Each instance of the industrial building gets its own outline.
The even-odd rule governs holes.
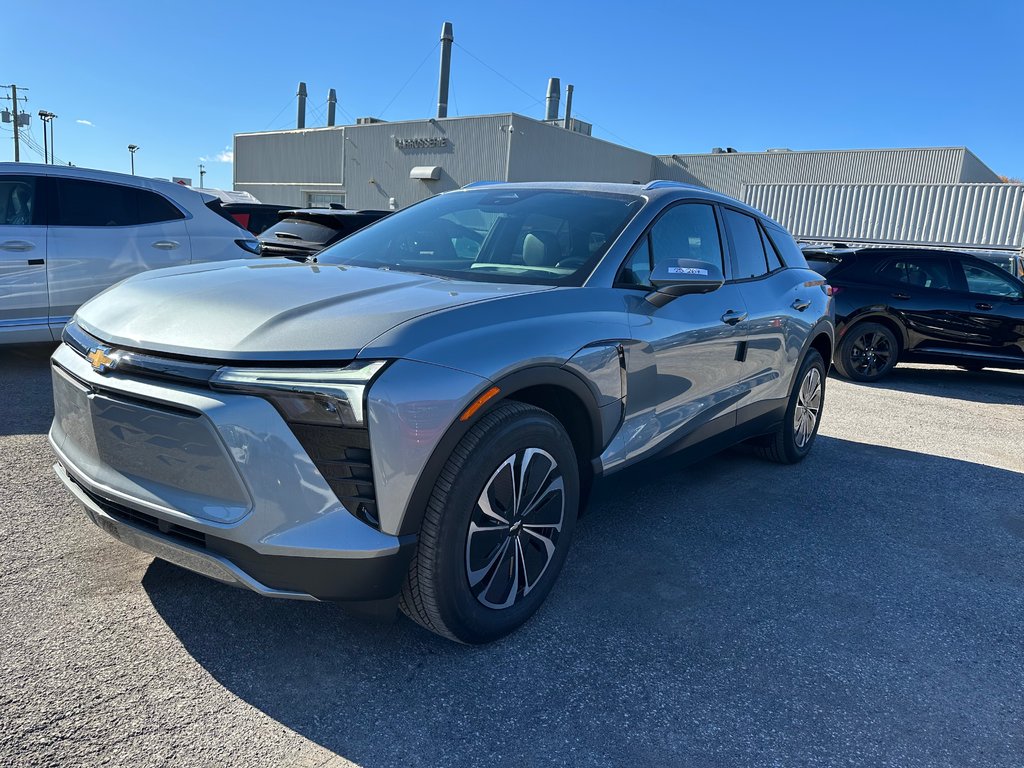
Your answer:
[[[800,240],[929,245],[1012,251],[1024,250],[1024,186],[1005,183],[967,147],[895,149],[738,152],[730,147],[699,154],[653,155],[593,137],[588,124],[571,117],[572,86],[567,86],[565,112],[559,117],[561,88],[557,77],[549,81],[543,120],[515,113],[448,118],[448,72],[453,31],[447,22],[442,31],[437,115],[428,119],[390,122],[361,117],[355,125],[335,126],[332,101],[326,127],[305,128],[305,84],[299,84],[296,129],[234,135],[234,189],[251,193],[264,202],[304,207],[338,204],[351,208],[397,210],[426,198],[479,180],[645,182],[656,179],[675,180],[707,187],[745,201],[781,222]]]

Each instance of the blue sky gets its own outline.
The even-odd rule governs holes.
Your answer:
[[[149,176],[198,176],[197,164],[205,157],[207,186],[230,187],[232,134],[293,125],[296,82],[306,80],[311,95],[307,126],[322,125],[328,87],[339,90],[339,123],[365,114],[395,120],[432,116],[436,101],[437,41],[443,20],[455,23],[450,115],[514,111],[540,118],[549,75],[575,85],[574,114],[595,124],[594,135],[655,153],[706,151],[716,145],[744,150],[966,145],[998,173],[1024,178],[1024,58],[1019,53],[1024,7],[1020,2],[645,2],[401,2],[358,4],[331,2],[71,2],[54,0],[3,5],[0,82],[27,87],[28,109],[54,111],[57,158],[79,165],[128,171],[127,143],[139,144],[135,170]],[[0,159],[14,158],[9,126],[3,125]],[[42,143],[40,121],[33,115],[32,133]]]

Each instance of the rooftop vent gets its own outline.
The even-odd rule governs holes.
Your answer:
[[[373,117],[360,117],[356,119],[356,125],[366,125],[382,123],[387,122],[379,118]]]

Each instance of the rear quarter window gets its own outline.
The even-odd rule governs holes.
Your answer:
[[[765,230],[769,236],[783,262],[787,267],[796,268],[808,268],[808,263],[792,236],[788,233],[770,222],[762,221],[765,226]]]

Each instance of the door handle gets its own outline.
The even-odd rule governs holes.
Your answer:
[[[811,304],[810,300],[807,300],[798,298],[791,304],[792,308],[798,311],[802,312],[806,310]]]
[[[992,304],[980,302],[975,304],[975,308],[979,310],[988,311],[992,310]]]
[[[42,258],[36,258],[32,259],[28,259],[26,263],[30,266],[39,266],[45,264],[45,260]]]
[[[27,241],[11,240],[0,243],[0,250],[16,252],[24,252],[33,250],[36,246],[32,243]]]
[[[730,310],[721,316],[721,321],[729,325],[733,326],[741,322],[747,318],[748,314],[747,312],[743,312],[732,310]]]
[[[892,292],[891,297],[900,300],[909,300],[911,297],[907,294],[898,292],[893,294]]]
[[[152,243],[152,247],[162,250],[173,250],[179,247],[180,243],[176,241],[164,240],[166,241],[157,241]]]

